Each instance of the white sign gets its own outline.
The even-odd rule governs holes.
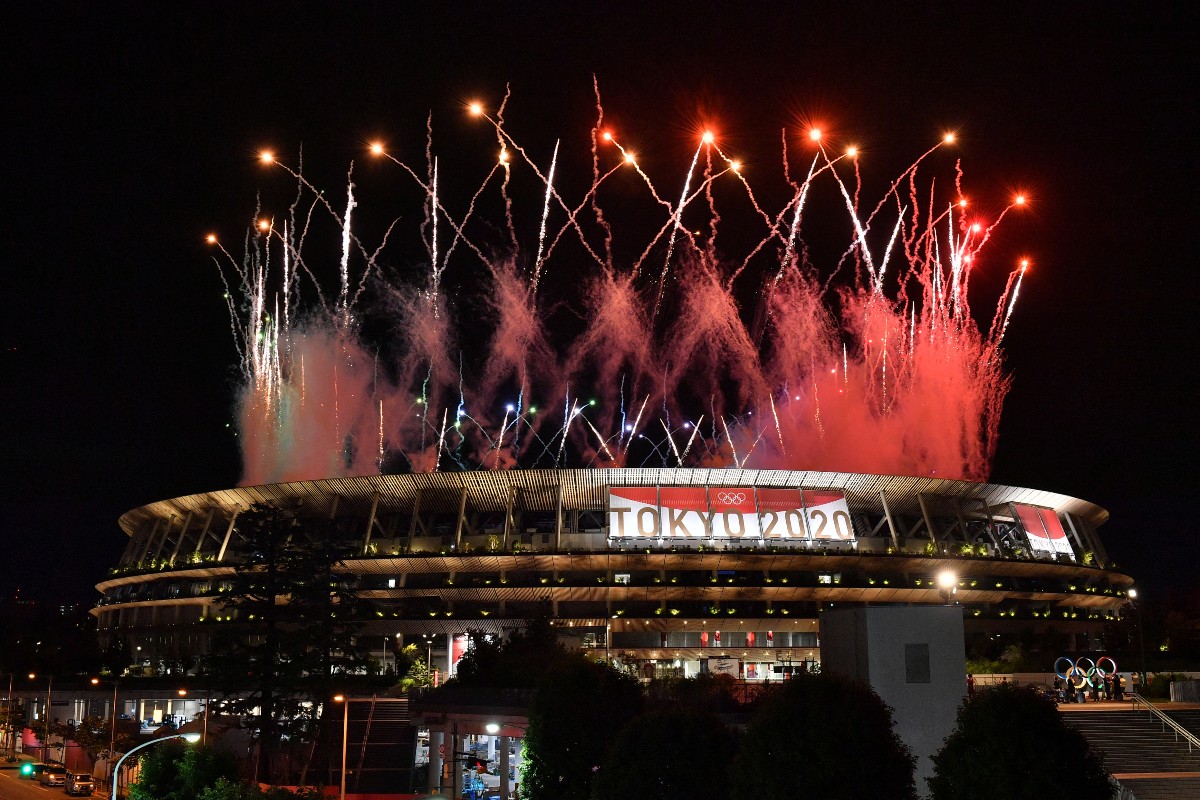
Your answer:
[[[708,672],[711,674],[725,674],[740,677],[740,663],[738,659],[734,658],[707,658]]]

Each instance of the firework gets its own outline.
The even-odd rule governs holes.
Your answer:
[[[663,199],[643,165],[605,125],[600,103],[590,136],[591,174],[577,201],[568,201],[570,143],[556,142],[544,171],[507,129],[503,104],[493,113],[474,103],[465,118],[494,132],[501,152],[484,178],[455,205],[444,158],[434,158],[430,123],[421,165],[412,166],[377,142],[368,151],[393,165],[404,190],[423,197],[420,224],[393,223],[373,249],[362,242],[351,223],[364,196],[348,178],[343,210],[272,152],[261,160],[294,180],[297,192],[281,223],[257,212],[240,261],[212,238],[225,287],[242,375],[237,412],[246,484],[365,474],[386,470],[494,469],[518,466],[742,466],[986,478],[1009,383],[1000,349],[1029,262],[1011,271],[986,328],[972,315],[971,279],[1001,218],[1027,200],[1019,195],[990,217],[966,206],[958,163],[949,182],[930,177],[952,137],[940,139],[866,206],[856,147],[834,154],[820,131],[805,136],[803,180],[793,179],[787,134],[782,159],[786,192],[773,213],[751,186],[743,162],[727,155],[715,133],[701,132],[676,204]],[[841,204],[850,238],[823,261],[811,253],[810,240],[831,241],[829,225],[805,227],[821,190]],[[402,280],[383,268],[390,244],[407,235],[425,250],[419,280]],[[336,225],[341,253],[317,256],[308,251],[306,237],[323,224]],[[539,187],[526,232],[514,184],[519,180]],[[635,207],[628,245],[616,221]],[[386,334],[365,331],[367,317],[387,320]],[[561,402],[562,416],[536,411]],[[320,284],[336,273],[336,295]],[[662,268],[642,269],[657,253]]]

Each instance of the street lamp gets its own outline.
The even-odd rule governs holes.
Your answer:
[[[111,722],[110,745],[107,760],[109,768],[109,774],[108,779],[111,785],[115,773],[113,765],[112,758],[115,748],[115,738],[117,715],[117,694],[119,683],[119,679],[113,679],[113,695],[111,711]],[[101,682],[99,678],[92,678],[91,683],[98,686]]]
[[[1146,654],[1144,642],[1144,633],[1140,608],[1140,603],[1136,602],[1139,596],[1136,588],[1130,588],[1127,593],[1130,603],[1136,611],[1140,653],[1141,657],[1141,671],[1143,684],[1145,682],[1146,668]]]
[[[517,739],[523,739],[528,732],[528,725],[510,723],[490,722],[485,725],[485,731],[492,736],[500,735],[499,750],[501,798],[509,797],[510,788],[509,781],[510,764],[509,759],[509,748],[510,730],[517,730],[521,735]]]
[[[48,754],[50,729],[51,699],[53,677],[52,673],[48,678],[47,697],[44,718],[44,736],[42,745],[43,753],[42,761],[47,761]],[[34,673],[29,673],[28,678],[32,681],[38,676]]]
[[[205,745],[207,741],[207,733],[209,713],[210,697],[210,689],[206,686],[204,698],[204,712],[202,733],[201,740],[201,744]],[[187,697],[188,691],[185,687],[178,690],[179,697]]]
[[[342,703],[344,712],[343,717],[340,781],[339,800],[345,800],[346,792],[346,775],[347,753],[348,725],[348,718],[349,700],[343,694],[338,694],[332,698],[334,702]]]
[[[423,634],[427,650],[427,657],[425,662],[431,681],[432,678],[434,667],[432,663],[432,647],[433,637],[429,634]]]
[[[14,691],[14,673],[10,672],[8,692],[6,696],[6,723],[4,732],[5,744],[5,748],[11,753],[15,753],[15,734],[16,730],[14,718],[13,689]]]
[[[957,575],[952,571],[948,570],[944,570],[938,574],[936,580],[939,591],[943,598],[946,605],[951,605],[951,598],[957,593],[958,583]]]
[[[181,738],[190,743],[194,743],[200,740],[200,734],[192,732],[183,734],[172,734],[148,741],[134,747],[119,760],[116,765],[113,772],[114,779],[112,787],[112,791],[111,800],[117,800],[117,785],[115,777],[119,772],[120,765],[124,760],[137,751],[146,747],[172,739]]]

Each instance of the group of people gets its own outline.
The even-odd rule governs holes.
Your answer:
[[[1089,677],[1074,673],[1069,673],[1067,678],[1056,676],[1052,687],[1059,703],[1079,703],[1109,701],[1123,701],[1128,687],[1132,684],[1135,693],[1140,688],[1141,678],[1138,672],[1131,673],[1129,680],[1119,673],[1103,673],[1096,670]]]

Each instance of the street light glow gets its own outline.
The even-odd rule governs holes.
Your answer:
[[[955,573],[949,570],[944,570],[937,575],[937,584],[942,589],[949,589],[957,585],[957,577]]]

